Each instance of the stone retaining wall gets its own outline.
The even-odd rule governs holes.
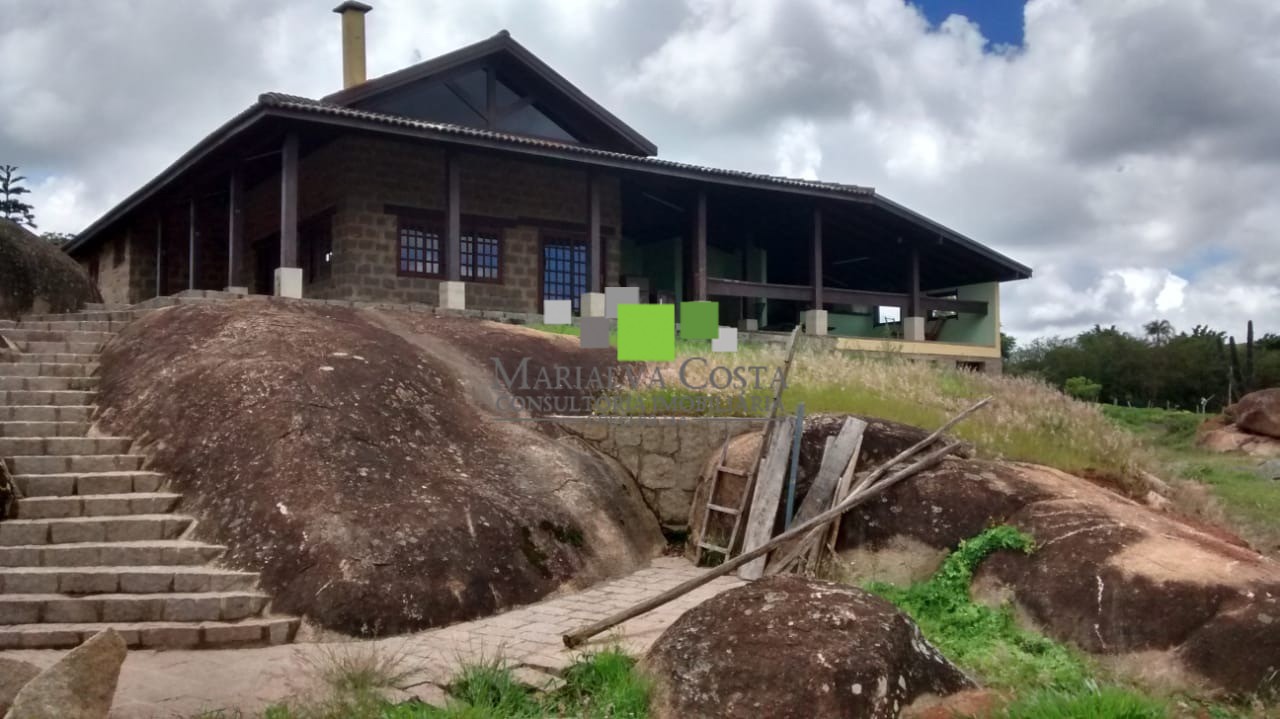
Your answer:
[[[667,417],[642,417],[611,420],[598,418],[564,419],[559,423],[562,428],[585,441],[599,452],[618,461],[636,481],[646,503],[655,513],[666,530],[687,530],[693,497],[708,458],[720,449],[727,438],[763,427],[764,422],[730,419]]]

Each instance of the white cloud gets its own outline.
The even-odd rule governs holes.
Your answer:
[[[875,186],[877,190],[1035,268],[1036,278],[1006,286],[1002,318],[1018,336],[1072,333],[1098,322],[1132,328],[1160,316],[1183,328],[1206,322],[1239,334],[1250,317],[1265,331],[1280,332],[1280,93],[1280,4],[1263,0],[1032,0],[1025,5],[1025,46],[991,52],[974,23],[955,15],[933,29],[917,9],[899,0],[620,0],[472,0],[468,3],[379,0],[368,18],[371,73],[385,73],[505,29],[656,143],[669,158]],[[336,88],[339,76],[337,17],[304,0],[201,2],[71,0],[61,3],[16,3],[0,32],[0,57],[11,58],[0,84],[0,160],[21,164],[29,176],[50,177],[35,193],[42,229],[74,230],[127,194],[260,92],[270,88],[318,96]]]

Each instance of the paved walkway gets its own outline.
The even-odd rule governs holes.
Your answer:
[[[255,649],[188,651],[131,651],[123,669],[112,716],[127,719],[193,717],[207,711],[226,710],[229,716],[238,710],[251,717],[270,704],[293,697],[314,695],[317,668],[333,663],[334,657],[402,656],[404,669],[413,669],[408,692],[428,700],[440,697],[439,686],[447,682],[462,662],[500,658],[511,664],[554,670],[568,665],[579,652],[595,650],[618,644],[636,657],[644,653],[664,629],[685,611],[713,595],[742,583],[734,577],[721,577],[683,597],[595,638],[578,650],[565,650],[560,637],[567,631],[598,620],[666,590],[702,572],[680,557],[656,559],[650,567],[579,593],[567,595],[480,620],[406,636],[370,642],[310,643]],[[47,666],[62,655],[60,651],[8,651],[0,655]]]

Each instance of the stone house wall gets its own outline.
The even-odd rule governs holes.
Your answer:
[[[598,418],[560,420],[559,426],[588,443],[591,447],[621,464],[637,483],[645,501],[666,530],[686,530],[695,492],[707,463],[714,453],[719,451],[726,440],[746,432],[760,430],[765,423],[699,418],[660,417],[605,420]]]
[[[438,278],[401,276],[398,271],[398,226],[400,211],[444,212],[446,205],[446,150],[438,146],[372,137],[344,136],[302,157],[299,167],[299,224],[322,213],[330,212],[333,256],[330,279],[304,286],[304,296],[313,298],[437,304]],[[493,154],[458,152],[461,210],[465,226],[475,216],[501,224],[502,282],[466,282],[468,308],[540,313],[540,238],[547,232],[581,232],[584,241],[587,215],[587,173],[582,170],[520,160]],[[247,190],[245,232],[251,243],[266,241],[278,233],[279,181],[278,173]],[[601,210],[607,282],[616,283],[620,274],[621,248],[619,237],[621,214],[620,185],[616,178],[604,178]],[[246,257],[248,278],[256,277],[256,251]]]

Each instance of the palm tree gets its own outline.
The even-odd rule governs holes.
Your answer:
[[[37,228],[34,222],[33,208],[21,200],[21,195],[29,193],[29,189],[22,185],[26,178],[17,174],[18,168],[12,165],[0,165],[0,217],[13,221],[18,224],[24,224],[33,229]]]
[[[1168,320],[1155,320],[1146,323],[1143,327],[1146,334],[1155,345],[1162,345],[1168,342],[1174,336],[1174,328]]]

